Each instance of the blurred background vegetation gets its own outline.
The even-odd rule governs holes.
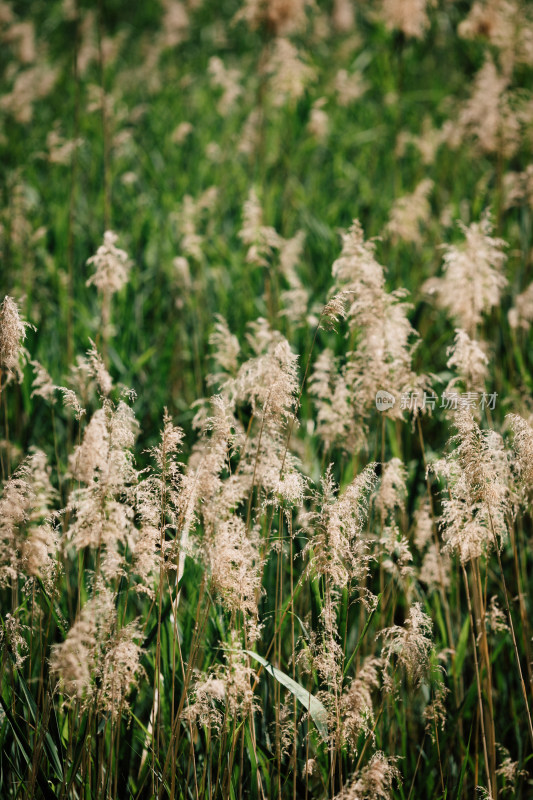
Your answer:
[[[60,383],[75,355],[84,353],[100,328],[97,293],[85,284],[92,271],[86,263],[101,242],[105,228],[113,229],[134,263],[129,282],[114,302],[115,334],[109,344],[109,362],[114,378],[138,392],[137,412],[145,435],[151,436],[164,404],[179,424],[189,427],[192,402],[206,393],[205,379],[210,370],[208,339],[218,312],[242,342],[246,322],[265,315],[303,356],[309,346],[311,325],[295,328],[279,312],[284,279],[274,263],[262,268],[246,263],[247,248],[239,238],[243,205],[254,186],[267,223],[287,238],[302,230],[306,240],[297,273],[309,293],[309,309],[327,301],[332,263],[340,249],[339,230],[358,217],[368,238],[383,234],[394,200],[413,191],[422,179],[432,179],[431,212],[418,245],[382,236],[376,255],[387,268],[388,289],[406,287],[411,294],[412,318],[423,339],[418,354],[419,370],[443,371],[454,327],[428,305],[420,286],[441,269],[442,243],[462,237],[453,220],[472,221],[488,206],[498,218],[497,233],[509,241],[509,295],[524,290],[530,265],[531,211],[527,202],[501,212],[501,169],[524,169],[531,156],[531,139],[526,137],[512,157],[480,152],[474,136],[457,149],[438,145],[429,164],[413,144],[398,148],[399,134],[421,136],[430,128],[438,131],[468,97],[474,77],[491,47],[485,36],[465,40],[457,35],[457,25],[468,15],[469,3],[445,2],[430,10],[430,26],[421,39],[388,30],[372,4],[353,4],[355,23],[345,32],[334,29],[331,4],[321,3],[310,11],[305,29],[291,37],[311,75],[296,96],[279,102],[268,88],[269,75],[264,75],[265,47],[273,47],[274,35],[264,26],[255,31],[234,20],[240,6],[233,2],[192,4],[172,26],[165,18],[172,14],[171,4],[79,3],[80,25],[62,2],[11,3],[14,21],[30,20],[35,26],[35,62],[19,69],[56,69],[51,91],[32,103],[29,121],[4,107],[0,145],[2,290],[23,299],[23,313],[38,329],[29,337],[28,348]],[[530,375],[529,347],[518,364],[504,323],[509,300],[487,324],[487,338],[494,343],[495,389],[504,399]],[[18,429],[39,438],[48,422],[48,410],[30,403],[31,377],[29,370],[15,403],[24,412]],[[216,186],[216,200],[194,214],[193,228],[201,238],[198,257],[183,252],[185,196],[197,199]],[[240,70],[233,80],[235,97],[226,102],[209,66],[212,58],[222,59],[225,70]],[[342,106],[335,88],[341,68],[360,82],[361,95]],[[18,40],[6,36],[0,59],[6,89],[11,88]],[[262,114],[255,144],[242,153],[247,119],[259,102]],[[316,100],[327,114],[327,135],[317,136],[309,125]],[[513,79],[517,87],[527,87],[532,69],[518,65]],[[79,142],[71,154],[56,155],[63,140]],[[189,274],[175,267],[174,259],[186,256]],[[336,349],[344,347],[341,337],[329,337]],[[185,122],[190,132],[178,133]]]

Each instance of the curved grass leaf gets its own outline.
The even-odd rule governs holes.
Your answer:
[[[244,652],[264,666],[265,670],[270,674],[296,697],[308,711],[312,718],[323,740],[328,742],[327,712],[324,706],[318,699],[302,686],[284,672],[275,667],[265,659],[252,651],[245,650]]]
[[[49,759],[49,763],[59,780],[63,780],[63,769],[58,749],[52,737],[49,729],[47,729],[44,735],[44,747]],[[13,672],[24,695],[26,706],[29,710],[34,724],[37,729],[39,722],[39,713],[34,699],[21,672],[13,665]],[[58,739],[59,748],[61,746],[60,738]]]
[[[28,767],[31,768],[33,761],[33,751],[22,728],[17,723],[3,697],[0,694],[0,703],[19,747],[19,751]],[[46,779],[40,766],[37,766],[36,779],[39,787],[45,800],[57,800],[57,796]]]

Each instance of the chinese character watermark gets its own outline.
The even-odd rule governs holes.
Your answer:
[[[486,409],[491,410],[495,409],[498,392],[491,393],[443,391],[440,397],[433,392],[417,391],[405,392],[400,395],[399,409],[413,412],[439,409],[456,411],[461,408],[478,409],[482,411]],[[376,408],[380,411],[384,412],[394,407],[397,399],[389,391],[379,390],[376,394]]]

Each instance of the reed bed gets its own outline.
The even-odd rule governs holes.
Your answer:
[[[531,650],[533,435],[531,333],[533,314],[532,252],[533,12],[521,0],[332,2],[168,0],[132,8],[121,0],[0,3],[1,120],[0,283],[0,790],[1,800],[149,800],[520,798],[531,797],[533,673]]]

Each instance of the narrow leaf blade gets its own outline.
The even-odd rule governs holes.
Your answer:
[[[302,686],[284,672],[275,667],[269,662],[258,654],[251,651],[245,650],[244,652],[264,666],[266,671],[274,677],[277,681],[291,692],[302,704],[307,709],[313,720],[323,740],[328,742],[327,712],[324,706],[318,699]]]

